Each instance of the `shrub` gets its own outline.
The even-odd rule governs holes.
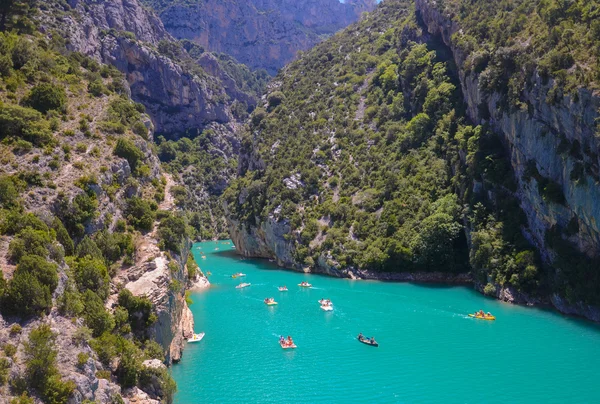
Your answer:
[[[25,100],[25,104],[44,114],[50,110],[63,110],[67,101],[66,93],[63,87],[58,86],[51,83],[42,83],[33,87]]]
[[[103,261],[99,259],[87,256],[79,260],[78,260],[74,267],[75,278],[80,291],[83,293],[87,291],[92,291],[103,300],[107,298],[110,290],[110,280],[107,269]]]
[[[156,321],[156,317],[153,311],[153,307],[151,301],[145,297],[135,297],[127,288],[120,291],[118,298],[118,304],[126,310],[128,314],[128,321],[133,331],[137,333],[144,332],[148,326],[152,325]]]
[[[85,311],[83,316],[86,324],[92,331],[92,336],[97,337],[106,332],[111,331],[114,327],[114,320],[109,312],[107,312],[104,306],[103,301],[96,293],[88,289],[83,294],[83,298],[85,306]]]
[[[2,104],[0,107],[0,138],[8,137],[10,136],[23,139],[36,145],[41,146],[45,145],[51,142],[53,138],[47,121],[43,119],[42,115],[37,111],[33,109],[16,105]]]
[[[88,92],[92,95],[96,97],[100,97],[108,92],[108,90],[101,80],[99,78],[88,83]]]
[[[23,392],[19,397],[15,398],[10,401],[10,404],[35,404],[35,403],[34,399],[29,397],[27,393],[28,392]]]
[[[16,184],[14,179],[8,176],[0,176],[0,207],[9,209],[14,208],[18,206],[19,190]]]
[[[133,173],[136,169],[140,161],[144,159],[144,155],[142,151],[130,140],[125,138],[119,138],[116,145],[114,150],[114,154],[127,160]]]
[[[280,91],[276,91],[268,95],[267,100],[269,104],[269,108],[274,108],[280,105],[285,99],[285,95]]]
[[[7,344],[4,344],[3,349],[4,352],[7,357],[11,358],[15,355],[17,351],[17,347],[16,346],[9,343],[5,343]]]
[[[11,336],[14,336],[21,333],[22,331],[22,327],[18,324],[13,324],[11,327],[9,332]]]
[[[102,259],[103,257],[102,251],[99,249],[97,245],[93,239],[86,235],[83,239],[78,245],[76,249],[76,257],[83,258],[87,257],[91,258]]]
[[[127,205],[125,210],[125,214],[129,223],[137,229],[144,231],[151,231],[154,223],[155,213],[152,209],[150,204],[144,199],[137,197],[132,197],[127,201]]]
[[[54,217],[52,226],[56,233],[56,238],[59,243],[61,243],[65,250],[65,254],[69,256],[74,254],[74,244],[65,227],[59,218]]]
[[[58,280],[57,265],[49,262],[45,259],[39,256],[34,256],[28,255],[23,257],[17,267],[15,273],[29,273],[36,277],[41,283],[41,284],[49,287],[51,294],[55,290],[58,284]]]
[[[185,220],[182,217],[170,215],[161,221],[158,228],[158,232],[160,240],[160,247],[164,250],[169,250],[180,253],[182,241],[187,235],[187,228]]]
[[[487,283],[483,291],[484,294],[490,296],[495,296],[496,292],[496,286],[491,283]]]
[[[42,312],[49,312],[52,306],[52,296],[49,287],[43,284],[33,275],[27,272],[16,272],[9,284],[5,293],[4,301],[1,310],[16,314],[27,316],[41,313]]]
[[[48,324],[42,324],[31,331],[28,341],[24,343],[25,371],[26,376],[31,386],[38,389],[43,388],[50,377],[58,373],[56,365],[57,352],[55,348],[56,336],[52,331]]]
[[[89,358],[89,354],[83,352],[79,352],[77,358],[77,366],[81,368],[88,362]]]
[[[29,227],[20,231],[18,235],[12,240],[9,246],[9,255],[12,260],[17,263],[21,260],[24,255],[28,254],[33,255],[37,255],[45,258],[49,253],[48,249],[52,242],[49,234],[41,230],[35,230]]]
[[[48,378],[44,387],[43,391],[44,401],[50,404],[62,404],[67,403],[69,398],[77,386],[73,380],[63,381],[58,373]]]

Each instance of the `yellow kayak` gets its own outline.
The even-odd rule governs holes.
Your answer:
[[[270,303],[265,303],[269,306],[277,305],[279,303],[275,302],[268,302]]]
[[[491,315],[487,316],[482,316],[473,314],[469,314],[468,316],[474,318],[484,320],[494,320],[496,319],[495,316]]]

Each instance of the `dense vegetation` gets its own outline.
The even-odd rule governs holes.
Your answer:
[[[82,371],[90,356],[90,344],[103,365],[97,375],[127,387],[159,382],[165,402],[171,402],[175,386],[167,372],[148,370],[141,365],[145,359],[165,359],[165,350],[150,338],[150,329],[157,320],[155,309],[148,298],[134,296],[113,279],[136,262],[136,248],[142,238],[152,231],[168,257],[173,253],[181,255],[189,233],[186,215],[160,211],[159,204],[164,200],[166,182],[148,139],[143,106],[129,100],[123,75],[113,67],[103,65],[86,56],[66,50],[59,34],[45,35],[35,29],[40,4],[31,2],[7,2],[0,7],[1,21],[5,28],[0,35],[0,248],[6,258],[0,267],[0,315],[11,325],[10,342],[0,347],[0,397],[14,396],[16,404],[32,402],[32,396],[52,404],[66,403],[76,386],[60,377],[69,371],[62,362],[60,372],[56,360],[59,350],[57,336],[49,327],[45,316],[52,311],[72,320],[74,346],[80,351],[76,371]],[[106,304],[112,294],[115,303],[109,311]],[[172,290],[183,295],[183,284]],[[68,338],[68,330],[61,329],[61,338]],[[118,360],[119,367],[111,373],[111,365]],[[122,402],[120,396],[114,396],[114,402]]]
[[[242,175],[226,192],[228,206],[234,217],[252,227],[272,216],[289,222],[294,232],[290,235],[298,265],[312,267],[323,264],[340,268],[350,267],[380,271],[467,271],[469,262],[484,285],[489,282],[488,293],[494,293],[494,284],[511,285],[520,290],[534,291],[540,283],[539,259],[518,230],[524,218],[513,195],[514,179],[498,138],[485,127],[472,127],[465,118],[459,90],[451,74],[454,68],[439,43],[424,43],[412,6],[404,1],[386,1],[372,15],[322,44],[285,69],[275,80],[281,85],[267,96],[268,105],[255,111],[243,142]],[[472,248],[467,248],[465,223],[471,232]],[[486,189],[494,189],[498,197],[492,201],[486,197]],[[474,181],[484,185],[473,192]],[[254,170],[249,169],[248,161],[254,161]]]
[[[567,1],[547,0],[506,0],[490,2],[483,0],[452,0],[443,2],[439,6],[461,25],[462,32],[455,35],[455,43],[469,56],[466,67],[478,73],[485,72],[483,85],[490,90],[503,92],[513,104],[519,105],[518,95],[533,76],[534,69],[538,69],[543,78],[553,77],[556,81],[555,89],[550,95],[559,97],[581,86],[597,90],[600,79],[600,2],[592,0]]]

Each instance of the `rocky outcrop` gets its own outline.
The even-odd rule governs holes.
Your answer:
[[[211,51],[227,53],[243,63],[255,68],[263,68],[273,74],[280,68],[293,59],[299,50],[307,50],[320,41],[323,36],[330,35],[357,20],[363,11],[371,11],[376,4],[376,0],[356,0],[341,2],[337,0],[272,0],[228,1],[210,0],[202,2],[188,3],[175,2],[160,11],[160,16],[167,30],[177,39],[188,39]]]
[[[229,232],[237,252],[247,257],[257,257],[262,258],[275,259],[278,265],[299,270],[302,268],[294,258],[295,244],[285,237],[291,233],[291,228],[289,223],[286,219],[278,220],[274,215],[270,215],[268,219],[261,223],[259,227],[248,227],[245,223],[241,224],[228,216]]]
[[[489,122],[502,137],[509,152],[511,165],[516,175],[518,186],[516,194],[528,219],[528,236],[549,261],[553,257],[545,241],[546,232],[554,226],[566,227],[572,219],[577,223],[578,231],[568,239],[576,243],[580,251],[592,256],[600,254],[600,223],[596,222],[600,214],[600,187],[598,181],[599,155],[593,151],[600,147],[600,141],[596,134],[596,122],[600,108],[600,97],[585,88],[579,88],[573,93],[550,101],[548,95],[555,84],[552,79],[545,82],[536,70],[521,95],[522,102],[528,105],[528,110],[502,108],[500,104],[502,96],[496,93],[485,94],[480,85],[480,75],[466,71],[463,67],[468,56],[453,43],[453,35],[461,35],[460,27],[438,9],[435,2],[428,0],[416,0],[416,8],[429,32],[440,37],[452,51],[455,63],[459,68],[460,81],[470,117],[476,123]],[[565,204],[547,202],[539,193],[536,179],[527,177],[526,173],[528,166],[534,164],[541,176],[560,185],[565,199]],[[579,180],[573,180],[572,173],[577,165],[588,167]],[[482,116],[481,110],[489,111],[490,117]]]
[[[157,50],[160,43],[170,43],[177,48],[173,38],[168,34],[158,17],[146,9],[136,0],[123,0],[99,2],[88,0],[70,0],[74,13],[43,13],[44,30],[58,29],[67,38],[67,47],[71,50],[80,52],[106,64],[112,64],[125,74],[131,88],[131,98],[145,105],[158,133],[175,136],[187,133],[195,135],[211,122],[228,123],[233,120],[229,106],[232,99],[239,99],[249,105],[255,104],[254,98],[239,90],[229,76],[216,65],[204,62],[211,69],[208,74],[181,49],[179,57],[161,55]]]

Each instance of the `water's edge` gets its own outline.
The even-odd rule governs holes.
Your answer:
[[[554,310],[564,315],[585,319],[592,322],[600,323],[600,309],[596,307],[582,304],[572,304],[556,295],[546,298],[533,296],[519,291],[509,286],[505,287],[496,284],[496,291],[494,295],[484,294],[484,285],[473,279],[471,272],[457,274],[438,272],[399,272],[395,273],[385,272],[377,272],[347,268],[339,270],[330,267],[300,268],[285,265],[279,260],[267,259],[283,269],[301,273],[320,274],[334,277],[358,280],[370,280],[391,282],[428,283],[434,283],[448,285],[469,285],[483,295],[511,304],[550,309]],[[240,256],[247,258],[268,260],[263,256],[251,254],[247,251],[241,252],[236,248],[235,253]]]

